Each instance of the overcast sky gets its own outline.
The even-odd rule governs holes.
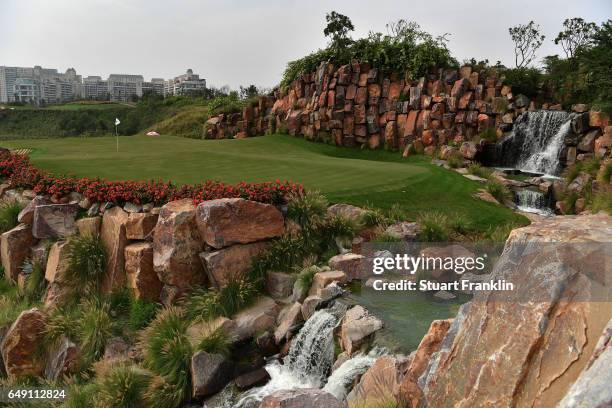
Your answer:
[[[17,66],[40,65],[61,70],[74,66],[78,74],[106,76],[111,73],[142,74],[147,80],[153,77],[169,78],[182,73],[189,67],[207,79],[209,85],[237,87],[246,84],[270,87],[278,83],[287,61],[296,59],[327,44],[322,32],[326,11],[335,10],[349,16],[356,28],[353,38],[364,36],[369,30],[385,32],[386,22],[403,18],[416,21],[424,28],[434,34],[450,33],[450,50],[459,61],[472,57],[513,65],[513,50],[507,27],[534,19],[548,36],[538,55],[563,54],[562,50],[552,42],[565,18],[579,16],[598,23],[612,16],[612,0],[585,0],[571,1],[549,0],[523,0],[499,1],[490,0],[414,1],[410,0],[342,1],[308,0],[226,0],[222,1],[188,0],[0,0],[0,65]]]

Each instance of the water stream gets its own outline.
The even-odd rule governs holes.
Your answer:
[[[563,149],[565,138],[571,130],[569,113],[562,111],[543,111],[526,112],[518,116],[511,134],[498,143],[496,150],[497,161],[501,164],[519,169],[525,172],[538,173],[549,175],[558,175],[561,169],[559,159]]]
[[[515,191],[515,201],[519,210],[526,212],[538,214],[544,216],[550,216],[554,215],[551,206],[550,200],[542,191],[526,188],[522,188]]]

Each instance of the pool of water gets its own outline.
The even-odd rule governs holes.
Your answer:
[[[471,299],[468,295],[460,295],[455,299],[447,301],[436,298],[432,294],[415,291],[377,291],[359,283],[354,283],[349,286],[350,293],[348,297],[349,301],[359,304],[384,321],[385,325],[384,329],[377,333],[375,343],[380,346],[388,348],[390,351],[407,354],[416,349],[421,340],[428,330],[431,322],[438,319],[446,319],[455,317],[460,306]]]

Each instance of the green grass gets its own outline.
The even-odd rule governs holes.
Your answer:
[[[387,210],[394,206],[401,206],[408,218],[414,219],[421,212],[434,210],[446,213],[451,212],[465,215],[480,230],[511,221],[527,222],[525,218],[507,209],[470,197],[481,185],[453,172],[432,165],[427,157],[413,156],[407,159],[394,152],[350,149],[313,143],[283,135],[273,135],[242,140],[205,141],[166,136],[156,137],[139,136],[119,137],[120,153],[115,152],[115,139],[110,137],[17,140],[1,142],[3,146],[11,148],[33,148],[31,158],[35,165],[59,174],[71,173],[80,176],[100,176],[115,180],[169,179],[179,183],[197,183],[210,178],[232,183],[243,181],[259,182],[280,179],[287,179],[302,183],[309,189],[319,190],[332,202],[343,202]]]

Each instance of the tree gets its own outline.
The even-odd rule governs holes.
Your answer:
[[[240,86],[240,92],[239,90],[240,98],[243,99],[248,99],[256,96],[260,94],[259,89],[254,85],[252,84],[247,87]]]
[[[535,58],[536,52],[543,42],[545,38],[545,35],[541,34],[539,26],[532,21],[525,25],[524,24],[509,28],[509,33],[514,43],[515,60],[515,64],[517,68],[527,67]]]
[[[597,26],[592,22],[587,22],[581,18],[572,18],[570,19],[566,19],[563,23],[564,30],[558,34],[554,41],[555,44],[561,44],[567,58],[573,58],[579,48],[589,45],[592,41],[593,37],[597,30]]]
[[[354,31],[354,27],[349,17],[334,11],[326,14],[327,25],[324,30],[324,35],[331,38],[331,45],[337,55],[348,45],[352,42],[349,36],[349,31]]]

